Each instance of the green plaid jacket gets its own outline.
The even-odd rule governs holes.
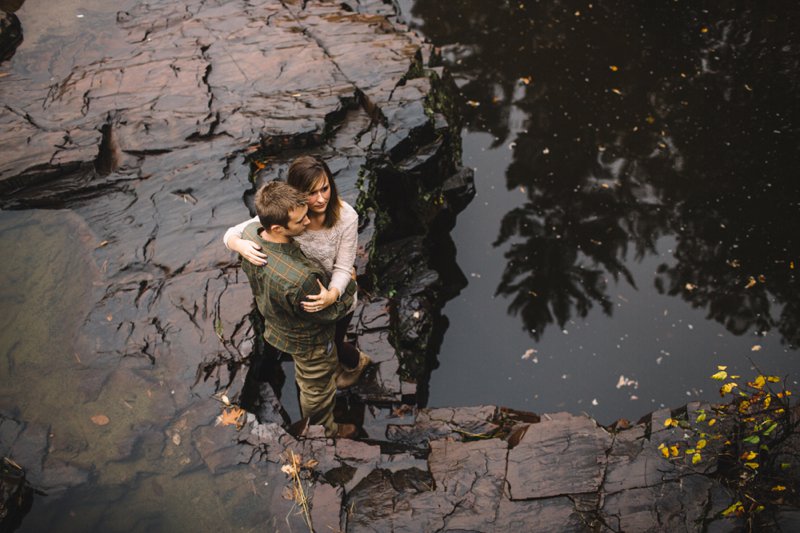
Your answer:
[[[247,276],[259,310],[264,320],[264,339],[275,348],[290,354],[300,354],[333,341],[336,321],[346,315],[352,304],[356,286],[352,280],[338,301],[321,311],[314,313],[305,312],[299,304],[310,295],[318,294],[320,290],[317,280],[321,280],[324,286],[328,285],[329,277],[319,265],[306,257],[295,242],[281,244],[268,242],[257,234],[261,226],[257,221],[245,227],[242,237],[258,244],[267,256],[267,265],[256,266],[246,260],[241,261],[242,268]]]

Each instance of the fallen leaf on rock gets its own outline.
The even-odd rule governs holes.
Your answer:
[[[103,426],[107,425],[110,421],[110,420],[106,415],[100,414],[98,414],[91,417],[91,421],[95,424],[99,426]]]
[[[241,428],[242,425],[241,420],[246,412],[242,408],[238,407],[233,407],[229,409],[223,409],[223,411],[219,418],[221,424],[226,426],[229,425],[234,425],[238,428]]]

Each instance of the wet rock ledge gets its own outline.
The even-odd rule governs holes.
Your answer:
[[[471,172],[459,167],[458,117],[451,108],[453,88],[433,49],[393,19],[392,7],[380,1],[319,2],[264,0],[150,0],[118,14],[116,26],[80,38],[54,60],[51,49],[26,50],[28,65],[48,65],[45,76],[3,72],[4,105],[0,110],[0,206],[4,209],[68,209],[85,223],[95,242],[75,244],[95,261],[97,278],[75,352],[81,373],[80,401],[92,405],[125,390],[128,422],[112,450],[88,461],[92,443],[53,439],[47,424],[30,422],[5,396],[0,405],[0,452],[25,469],[29,484],[52,501],[71,489],[114,495],[120,490],[102,472],[147,450],[148,470],[176,478],[201,469],[227,489],[225,507],[253,511],[232,514],[240,528],[301,531],[307,528],[291,502],[281,496],[288,482],[281,470],[289,450],[315,462],[307,480],[315,531],[389,531],[612,530],[616,531],[730,529],[736,524],[715,519],[728,502],[723,488],[713,477],[662,458],[656,446],[668,436],[657,414],[630,429],[613,434],[586,417],[561,414],[539,416],[492,407],[416,410],[414,403],[424,403],[427,376],[444,329],[439,310],[466,282],[454,262],[443,261],[441,251],[453,248],[447,236],[456,215],[473,195]],[[326,157],[344,198],[356,205],[362,216],[358,267],[363,296],[352,333],[377,362],[355,393],[341,397],[340,408],[362,425],[361,441],[328,441],[312,426],[301,439],[289,433],[279,383],[262,379],[258,332],[253,328],[250,290],[236,260],[220,243],[223,229],[243,219],[249,195],[261,181],[284,173],[289,161],[302,152]],[[223,397],[252,411],[244,428],[217,425]],[[112,503],[95,529],[118,529]],[[436,266],[430,260],[432,248],[440,251]]]

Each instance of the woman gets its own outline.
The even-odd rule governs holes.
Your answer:
[[[331,277],[327,288],[321,286],[320,293],[309,297],[302,305],[306,312],[317,312],[335,302],[344,291],[351,278],[355,279],[354,263],[357,249],[358,216],[354,208],[339,198],[337,189],[330,170],[325,162],[318,158],[307,156],[302,156],[295,159],[290,166],[287,182],[307,194],[309,225],[304,233],[294,238],[307,257],[318,262]],[[336,386],[341,389],[355,384],[366,366],[371,363],[371,358],[344,340],[352,315],[352,311],[337,322],[335,339],[340,367],[336,373]],[[243,229],[253,221],[259,220],[255,217],[227,230],[223,239],[227,248],[237,252],[245,259],[258,266],[265,264],[266,255],[261,252],[257,244],[241,237]]]

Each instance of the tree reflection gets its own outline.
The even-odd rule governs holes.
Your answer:
[[[518,314],[537,339],[549,323],[563,325],[573,316],[585,316],[594,305],[610,315],[612,308],[605,284],[609,276],[635,283],[625,265],[630,247],[635,259],[654,252],[658,238],[669,234],[677,241],[673,261],[661,265],[654,281],[659,291],[683,298],[734,333],[778,329],[787,342],[797,345],[800,339],[797,269],[800,265],[795,220],[800,197],[795,173],[800,166],[800,107],[797,95],[800,88],[800,8],[729,2],[700,5],[662,1],[635,5],[617,1],[589,7],[585,2],[512,2],[488,7],[478,0],[443,3],[419,0],[413,14],[423,21],[422,31],[437,44],[458,43],[443,50],[450,67],[462,82],[468,128],[494,133],[497,145],[514,140],[513,161],[506,174],[508,188],[524,188],[528,202],[506,214],[495,245],[508,244],[508,264],[496,292],[511,298],[509,311]],[[512,124],[514,107],[524,114],[525,125]]]

